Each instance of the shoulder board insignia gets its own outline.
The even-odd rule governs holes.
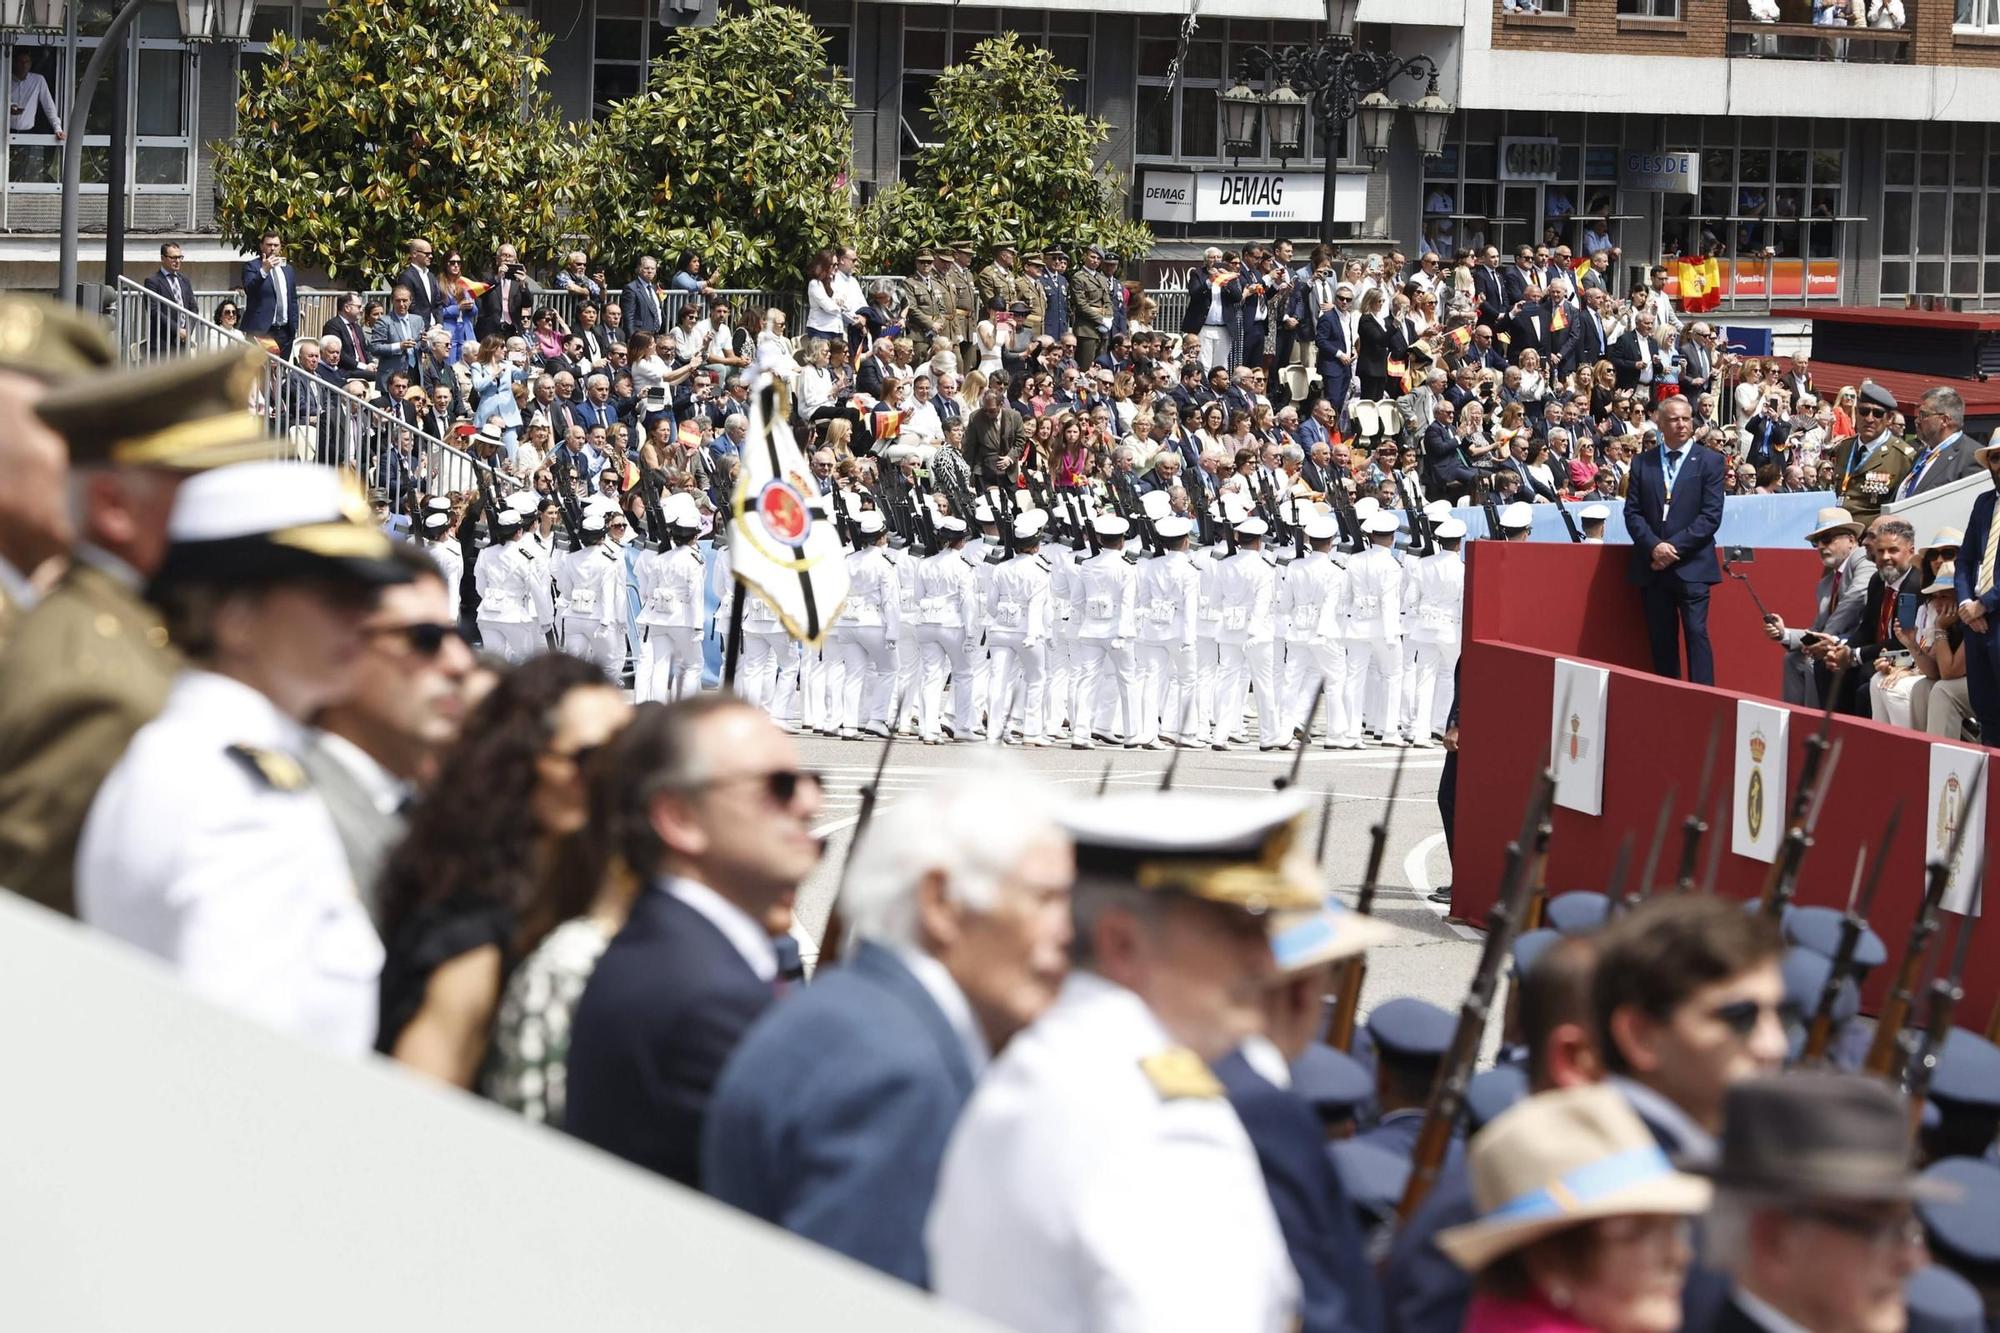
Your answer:
[[[1914,450],[1907,441],[1900,439],[1893,441],[1894,447],[1901,451],[1907,457],[1914,457]]]
[[[245,766],[254,777],[273,790],[284,792],[304,791],[310,785],[306,772],[296,759],[284,753],[238,744],[227,747],[227,753]]]
[[[1213,1099],[1223,1095],[1223,1087],[1210,1069],[1195,1052],[1185,1047],[1172,1047],[1140,1060],[1140,1067],[1162,1100]]]
[[[997,565],[1004,562],[1008,557],[1004,550],[996,547],[988,551],[985,557],[985,563]]]
[[[1128,551],[1123,554],[1123,557],[1128,564],[1136,565],[1140,561],[1141,557],[1140,553]]]
[[[1038,554],[1034,558],[1041,568],[1047,570],[1051,567],[1047,558]]]

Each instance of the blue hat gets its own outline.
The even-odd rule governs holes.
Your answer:
[[[1986,1333],[1987,1327],[1980,1292],[1965,1278],[1945,1267],[1933,1264],[1914,1272],[1905,1284],[1908,1333]]]
[[[1529,1095],[1526,1071],[1520,1065],[1499,1065],[1475,1075],[1467,1086],[1465,1101],[1471,1132],[1476,1132]]]
[[[1830,959],[1838,954],[1844,913],[1832,907],[1796,907],[1788,912],[1783,923],[1783,936],[1787,943],[1809,949]],[[1867,971],[1887,961],[1886,945],[1872,929],[1864,927],[1853,957],[1853,965],[1864,978]]]
[[[1315,1041],[1291,1066],[1293,1091],[1324,1119],[1339,1119],[1350,1115],[1374,1094],[1374,1081],[1367,1068],[1351,1056]]]
[[[1407,1186],[1411,1165],[1408,1159],[1368,1142],[1349,1140],[1330,1144],[1329,1153],[1352,1206],[1366,1221],[1382,1221],[1394,1215]]]
[[[1930,1087],[1930,1095],[1942,1100],[1976,1108],[2000,1111],[2000,1048],[1977,1034],[1962,1028],[1952,1028],[1941,1044]]]
[[[1399,997],[1380,1004],[1369,1014],[1366,1025],[1378,1049],[1391,1058],[1398,1056],[1426,1059],[1441,1059],[1451,1046],[1457,1023],[1456,1016],[1438,1006],[1414,997]]]
[[[1819,1001],[1833,968],[1832,959],[1809,948],[1801,946],[1789,949],[1783,957],[1781,967],[1787,1004],[1792,1007],[1802,1022],[1810,1023],[1816,1012]],[[1852,978],[1846,978],[1836,997],[1832,1015],[1835,1024],[1844,1024],[1858,1015],[1860,1010],[1860,994]]]
[[[2000,1164],[1969,1157],[1948,1157],[1926,1169],[1923,1179],[1947,1183],[1960,1191],[1957,1198],[1949,1200],[1919,1199],[1915,1206],[1934,1247],[1956,1258],[1979,1265],[2000,1264]]]
[[[1547,925],[1563,935],[1574,935],[1590,932],[1602,925],[1608,915],[1609,901],[1604,893],[1592,891],[1574,891],[1557,895],[1549,899],[1545,906],[1545,920]]]
[[[1515,975],[1521,977],[1527,974],[1550,945],[1562,937],[1562,933],[1555,929],[1544,928],[1525,932],[1516,937],[1512,952]]]

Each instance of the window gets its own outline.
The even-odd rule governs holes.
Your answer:
[[[591,99],[593,119],[604,119],[612,103],[637,94],[645,88],[652,60],[659,58],[676,27],[657,24],[658,0],[596,0],[591,23]],[[852,5],[846,0],[814,0],[804,7],[828,43],[829,66],[844,70],[851,64]]]
[[[1889,126],[1884,166],[1880,295],[1886,302],[1925,296],[1953,297],[1975,306],[2000,306],[2000,134],[1990,134],[1987,125],[1902,122]]]
[[[1616,178],[1622,120],[1619,116],[1527,111],[1459,114],[1448,134],[1440,159],[1425,166],[1421,248],[1435,251],[1447,265],[1459,247],[1477,251],[1489,244],[1503,251],[1503,264],[1518,245],[1568,245],[1578,257],[1584,254],[1585,219],[1608,217],[1614,241],[1618,224]]]
[[[127,72],[122,84],[107,76],[82,127],[81,178],[86,191],[103,189],[110,176],[110,132],[120,95],[132,110],[126,167],[128,180],[135,194],[157,189],[185,193],[191,176],[193,142],[193,68],[191,48],[181,37],[176,7],[165,0],[157,0],[142,9],[137,20],[139,52],[135,67]],[[67,112],[75,81],[95,51],[112,15],[110,9],[97,5],[85,7],[79,17],[79,41],[73,66],[66,60],[60,36],[23,35],[6,52],[9,63],[25,55],[31,75],[45,83],[60,116]],[[9,132],[6,181],[11,189],[58,190],[62,152],[44,104],[30,130]]]
[[[1570,0],[1499,0],[1501,11],[1506,14],[1567,16],[1570,12]]]
[[[930,100],[939,76],[947,68],[968,58],[974,47],[1004,31],[1013,31],[1025,45],[1046,49],[1075,76],[1063,85],[1064,101],[1075,111],[1088,109],[1089,49],[1094,30],[1093,15],[1055,12],[1009,11],[1003,26],[999,10],[969,6],[912,6],[905,8],[903,64],[900,97],[899,153],[901,170],[906,174],[913,169],[915,154],[921,147],[938,141],[940,134],[930,114]]]
[[[1215,20],[1198,25],[1187,41],[1177,78],[1173,78],[1175,57],[1181,52],[1181,20],[1158,17],[1142,19],[1140,28],[1136,125],[1136,156],[1181,161],[1224,161],[1219,94],[1244,70],[1246,54],[1256,47],[1271,51],[1312,42],[1317,34],[1311,23]],[[1245,165],[1278,166],[1260,122],[1257,146],[1237,160]],[[1303,156],[1292,160],[1300,164],[1321,160],[1320,129],[1308,113]],[[1347,160],[1347,132],[1343,125],[1335,135],[1335,157]],[[1268,81],[1252,78],[1249,83],[1261,91]]]
[[[1617,16],[1645,19],[1676,20],[1680,18],[1680,0],[1617,0]]]

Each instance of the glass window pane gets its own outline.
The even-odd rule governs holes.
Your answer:
[[[946,36],[943,32],[914,29],[907,29],[904,36],[905,54],[905,65],[907,69],[940,70],[948,63],[948,49]]]
[[[1915,280],[1913,290],[1921,294],[1938,294],[1944,291],[1945,283],[1945,264],[1941,262],[1919,262],[1915,267]]]
[[[1745,148],[1740,154],[1739,169],[1739,180],[1746,182],[1764,183],[1771,181],[1771,154],[1766,150]]]
[[[1920,160],[1919,183],[1925,186],[1944,186],[1948,179],[1948,157],[1940,153],[1924,153]]]
[[[1739,122],[1740,143],[1746,147],[1755,146],[1767,146],[1772,143],[1773,125],[1771,119],[1759,117],[1748,117]]]
[[[1910,266],[1908,262],[1886,262],[1881,265],[1881,287],[1883,295],[1904,295],[1908,290]]]
[[[998,11],[992,8],[974,7],[965,7],[954,10],[954,25],[959,30],[981,30],[990,35],[996,30],[999,17]]]
[[[2000,256],[2000,206],[1988,207],[1985,231],[1986,242],[1984,246],[1985,253]]]
[[[1221,79],[1224,67],[1222,42],[1216,41],[1191,41],[1188,45],[1187,55],[1183,70],[1184,77],[1194,79]]]
[[[141,147],[137,148],[133,182],[138,185],[185,185],[189,151],[182,147]]]
[[[599,18],[594,25],[595,53],[606,58],[636,58],[642,36],[643,22],[633,19]]]
[[[1984,265],[1985,291],[1988,295],[2000,295],[2000,263],[1988,263]]]
[[[1840,183],[1842,176],[1843,153],[1838,150],[1831,150],[1822,148],[1814,153],[1811,161],[1812,183],[1816,185],[1835,185]]]
[[[300,22],[300,37],[309,39],[317,38],[322,35],[328,11],[323,7],[309,7],[301,11]]]
[[[1900,191],[1887,191],[1884,196],[1882,252],[1886,255],[1909,255],[1911,251],[1912,227],[1912,194]]]
[[[936,75],[906,74],[902,81],[902,116],[918,140],[925,142],[936,142],[940,138],[929,110],[931,96],[937,81]]]
[[[1960,191],[1952,196],[1951,253],[1957,256],[1973,256],[1979,253],[1981,194]]]
[[[171,3],[149,3],[141,11],[136,23],[142,40],[162,40],[179,41],[184,38],[177,7]]]
[[[1776,168],[1777,172],[1777,181],[1782,184],[1804,184],[1807,178],[1808,154],[1804,149],[1780,149],[1777,154]]]
[[[187,134],[185,114],[187,107],[186,86],[187,64],[185,53],[180,50],[143,49],[139,52],[135,128],[137,135],[151,137],[177,137]]]
[[[1497,144],[1488,140],[1484,143],[1472,142],[1467,144],[1465,150],[1465,175],[1468,180],[1494,180],[1497,175]]]
[[[1892,153],[1887,154],[1885,177],[1887,184],[1908,186],[1915,184],[1915,155],[1908,153]]]
[[[1081,36],[1088,37],[1092,32],[1093,14],[1075,14],[1052,12],[1049,16],[1049,25],[1051,33]]]
[[[1180,154],[1185,157],[1213,158],[1219,154],[1219,106],[1217,89],[1188,86],[1182,92],[1181,137]]]
[[[1728,147],[1710,147],[1703,150],[1701,161],[1701,180],[1720,183],[1733,179],[1735,175],[1735,154],[1733,149]]]
[[[1979,292],[1979,263],[1971,261],[1954,261],[1949,267],[1949,294],[1957,296],[1977,296]]]
[[[1976,188],[1981,184],[1982,152],[1962,146],[1954,156],[1953,163],[1953,185]]]
[[[1146,40],[1139,44],[1138,72],[1143,77],[1165,78],[1170,71],[1177,44],[1172,41]]]
[[[289,9],[278,11],[260,9],[253,18],[250,40],[255,43],[267,42],[278,33],[290,33],[292,26],[292,15]]]
[[[1942,192],[1925,192],[1920,196],[1916,212],[1918,233],[1917,254],[1922,255],[1942,255],[1945,251],[1945,224],[1949,207],[1947,196]]]
[[[598,109],[597,114],[602,115],[612,102],[636,95],[639,89],[640,71],[638,65],[622,64],[598,64],[593,67],[593,101]]]
[[[1429,168],[1434,177],[1450,182],[1455,182],[1459,174],[1460,145],[1456,142],[1447,142],[1443,147],[1438,161]]]
[[[974,48],[982,41],[989,40],[994,36],[990,31],[982,32],[976,29],[969,30],[961,20],[952,36],[950,46],[952,63],[962,63],[970,59]]]
[[[1591,147],[1586,150],[1584,157],[1585,178],[1589,180],[1615,180],[1617,176],[1617,164],[1618,152],[1615,147]]]

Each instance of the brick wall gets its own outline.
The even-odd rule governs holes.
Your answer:
[[[1730,18],[1733,13],[1741,29],[1758,27],[1748,22],[1747,0],[1683,0],[1680,20],[1668,21],[1620,17],[1615,0],[1569,0],[1569,15],[1509,15],[1496,0],[1492,43],[1495,49],[1713,58],[1725,57]],[[1903,0],[1913,40],[1913,57],[1916,64],[2000,68],[2000,36],[1964,36],[1952,32],[1953,0]],[[1781,19],[1788,23],[1809,23],[1812,0],[1781,0]]]

